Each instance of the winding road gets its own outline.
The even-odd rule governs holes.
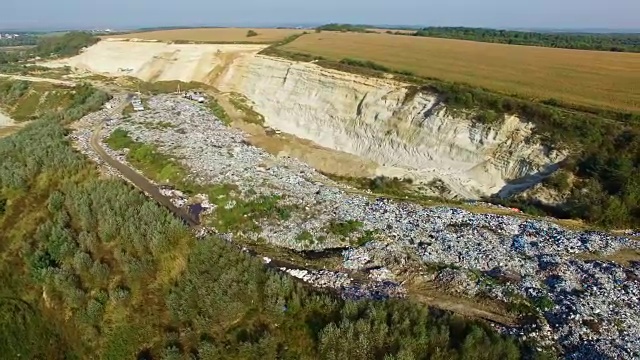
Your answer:
[[[102,160],[110,166],[119,171],[122,176],[132,183],[139,189],[146,193],[161,205],[167,208],[178,217],[191,227],[196,228],[200,226],[199,222],[192,217],[188,212],[183,209],[177,207],[165,196],[161,194],[157,186],[153,184],[143,176],[128,166],[110,156],[104,149],[101,144],[102,122],[93,129],[90,141],[90,145],[95,152],[99,155]],[[123,107],[127,105],[125,102],[124,104],[115,108],[112,112],[122,111]]]

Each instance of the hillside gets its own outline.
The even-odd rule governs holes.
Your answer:
[[[109,76],[133,75],[145,80],[169,80],[196,81],[220,89],[228,95],[239,94],[248,102],[241,113],[252,107],[264,116],[264,124],[320,145],[290,152],[321,170],[343,176],[371,176],[408,177],[414,180],[424,194],[467,199],[486,197],[540,214],[541,210],[554,216],[580,218],[598,226],[627,227],[637,225],[634,173],[637,148],[634,139],[638,134],[637,114],[571,104],[552,99],[532,101],[457,83],[450,83],[390,72],[390,68],[371,62],[352,60],[335,61],[286,51],[297,42],[328,35],[321,33],[304,35],[283,47],[273,46],[256,55],[258,45],[176,45],[113,41],[103,41],[79,56],[47,64],[54,66],[68,65]],[[361,166],[353,163],[351,174],[341,162],[334,166],[312,154],[321,154],[326,159],[327,149],[336,151],[333,156],[354,155],[362,159]],[[441,122],[449,127],[437,127],[438,131],[447,131],[430,140],[427,129]],[[376,41],[389,34],[335,34],[335,36],[369,36]],[[260,143],[274,149],[283,147],[270,139]],[[493,131],[497,135],[496,142],[483,143]],[[633,54],[591,53],[596,55],[637,56]],[[564,50],[513,47],[517,49],[568,51]],[[563,169],[552,178],[546,178],[559,167]],[[479,44],[483,46],[510,47],[506,45]],[[502,73],[519,77],[501,68]],[[205,64],[200,59],[211,58]],[[582,89],[577,81],[573,86]]]

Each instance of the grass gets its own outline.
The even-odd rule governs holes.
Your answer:
[[[334,235],[341,237],[347,237],[356,232],[360,231],[363,227],[363,223],[359,221],[353,220],[349,220],[340,222],[336,221],[333,221],[329,223],[327,228],[328,232]]]
[[[127,159],[135,166],[151,178],[161,182],[170,182],[174,183],[179,182],[184,178],[184,170],[179,163],[168,156],[160,153],[156,149],[153,145],[136,142],[130,138],[128,132],[117,128],[105,141],[112,149],[119,150],[126,148],[129,149]]]
[[[305,53],[337,61],[348,59],[365,62],[370,61],[384,67],[415,74],[421,77],[465,83],[509,95],[515,94],[537,100],[557,99],[562,102],[590,107],[640,112],[640,94],[637,90],[637,85],[640,81],[640,54],[599,52],[505,45],[446,39],[411,37],[402,37],[384,34],[322,32],[302,36],[280,48],[295,53]]]
[[[195,29],[181,29],[163,30],[108,36],[104,38],[128,39],[133,38],[147,40],[154,40],[168,42],[209,42],[211,43],[220,42],[224,43],[231,42],[273,43],[284,39],[289,36],[299,34],[304,30],[295,29],[239,28],[197,28]],[[249,31],[253,31],[258,34],[248,38],[247,36]]]
[[[214,217],[209,220],[211,226],[224,233],[229,232],[258,232],[260,228],[255,221],[263,219],[269,219],[285,221],[291,218],[294,206],[279,204],[281,196],[252,196],[242,197],[236,185],[230,184],[212,184],[202,185],[186,180],[186,170],[180,163],[169,156],[158,151],[155,146],[134,141],[125,130],[115,129],[106,140],[109,147],[115,150],[129,149],[127,160],[148,177],[158,182],[173,184],[179,189],[189,194],[202,193],[207,194],[211,202],[217,205]],[[235,205],[226,207],[230,203]]]
[[[247,100],[244,96],[240,94],[234,93],[230,98],[231,103],[237,110],[243,114],[243,120],[249,123],[260,125],[264,125],[265,120],[264,116],[254,110]]]
[[[225,124],[227,125],[231,124],[232,120],[228,114],[225,110],[215,99],[211,98],[208,103],[207,105],[214,115],[221,121]]]
[[[44,82],[30,82],[28,88],[20,97],[0,99],[0,104],[6,109],[6,113],[17,122],[22,122],[32,120],[49,111],[53,111],[64,108],[71,103],[73,95],[73,89]],[[0,79],[0,86],[8,82],[11,83],[11,80],[4,80]]]
[[[157,122],[149,121],[143,121],[145,122],[141,122],[141,124],[144,128],[152,130],[164,130],[174,128],[177,126],[170,122],[164,121]]]

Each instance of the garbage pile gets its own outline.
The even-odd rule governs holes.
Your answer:
[[[354,300],[369,299],[382,300],[392,298],[401,298],[406,296],[406,290],[396,282],[389,280],[380,280],[369,282],[358,282],[354,281],[345,273],[321,270],[289,269],[283,267],[279,269],[316,287],[334,289],[339,291],[343,299]]]
[[[125,121],[111,121],[106,124],[105,136],[117,128],[126,129],[134,140],[155,145],[161,151],[172,156],[189,170],[190,180],[205,184],[233,184],[238,187],[237,194],[280,195],[280,204],[295,208],[286,220],[260,222],[258,237],[274,245],[297,250],[314,250],[350,246],[343,254],[342,269],[368,272],[371,281],[359,285],[340,271],[286,270],[292,275],[318,286],[339,289],[346,299],[401,297],[407,293],[395,279],[403,270],[438,264],[440,271],[424,276],[461,296],[486,296],[508,302],[524,298],[539,315],[539,325],[516,330],[522,336],[554,341],[564,349],[567,358],[605,358],[628,359],[640,357],[640,269],[637,264],[627,267],[604,261],[582,261],[578,255],[585,253],[611,255],[622,249],[638,249],[636,240],[594,231],[570,231],[551,222],[491,214],[477,214],[450,207],[426,207],[412,203],[395,201],[346,192],[304,163],[287,157],[277,157],[248,144],[243,132],[226,126],[200,104],[176,96],[162,95],[150,98],[148,111],[133,114]],[[347,234],[333,230],[330,225],[350,221],[358,222]],[[81,144],[92,133],[86,129],[75,133],[81,150],[91,155],[90,148]],[[82,121],[92,125],[101,116],[92,114]],[[124,153],[112,153],[125,163]],[[171,124],[171,126],[148,126],[149,123]],[[224,238],[232,239],[232,234],[220,234]],[[235,201],[226,205],[233,209]]]

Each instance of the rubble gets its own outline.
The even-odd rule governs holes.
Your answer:
[[[147,111],[132,114],[126,121],[116,118],[105,123],[104,137],[117,128],[126,129],[134,140],[155,145],[164,153],[171,155],[189,170],[191,180],[204,184],[235,184],[238,188],[237,193],[253,196],[281,196],[280,204],[295,206],[289,219],[278,221],[257,220],[260,230],[254,235],[274,245],[296,250],[321,250],[362,244],[343,251],[342,271],[283,269],[288,273],[316,286],[337,289],[347,299],[401,297],[407,293],[397,279],[402,269],[439,264],[439,271],[424,276],[452,292],[467,297],[481,295],[508,302],[524,298],[539,315],[539,324],[508,330],[520,336],[558,344],[569,359],[592,359],[599,358],[631,359],[640,357],[640,270],[638,263],[626,268],[611,262],[579,260],[576,255],[584,253],[612,254],[621,249],[639,248],[635,240],[602,232],[567,230],[549,221],[491,214],[476,214],[460,209],[445,207],[426,207],[415,204],[348,193],[304,163],[288,157],[276,157],[247,143],[241,131],[226,126],[200,104],[176,96],[160,95],[149,99]],[[102,163],[88,144],[92,128],[107,115],[106,110],[83,117],[72,137],[81,151],[97,162]],[[185,206],[195,201],[207,209],[201,215],[209,214],[215,207],[205,195],[196,195],[193,200],[176,190],[165,189],[166,195],[174,199],[176,205]],[[356,220],[362,226],[347,235],[327,231],[330,222]],[[368,282],[356,282],[343,271],[368,271]],[[170,123],[172,127],[148,127],[148,123]],[[125,154],[111,151],[111,155],[126,163]],[[376,234],[362,242],[355,241],[364,237],[367,231]],[[238,205],[232,198],[224,207],[230,209]],[[232,240],[233,234],[219,234],[223,239]]]

